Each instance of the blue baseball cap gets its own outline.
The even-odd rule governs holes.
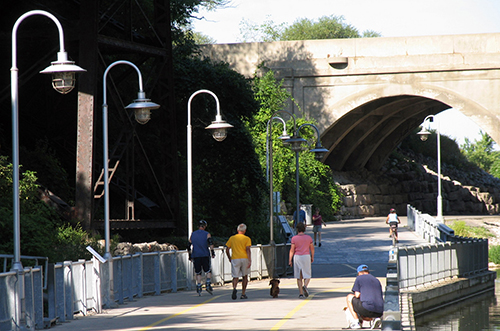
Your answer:
[[[362,271],[369,271],[369,269],[367,265],[363,264],[361,266],[360,264],[357,268],[357,271],[358,273]]]

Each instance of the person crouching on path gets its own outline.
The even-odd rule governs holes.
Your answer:
[[[248,281],[248,275],[251,264],[251,254],[250,250],[251,246],[251,239],[245,235],[247,228],[246,224],[241,223],[237,228],[238,233],[230,237],[226,244],[226,253],[231,263],[231,270],[233,281],[232,279],[233,290],[231,297],[234,301],[237,297],[237,285],[240,277],[242,277],[242,290],[241,299],[247,299],[246,292]]]
[[[201,279],[202,281],[202,268],[206,275],[206,290],[209,294],[213,294],[213,290],[211,284],[211,261],[210,257],[215,258],[214,244],[210,233],[206,231],[207,223],[205,220],[199,220],[199,229],[192,233],[189,240],[190,244],[188,248],[189,260],[193,260],[197,284],[197,292],[199,296],[201,296],[202,288]],[[191,254],[191,244],[193,249]]]
[[[357,267],[357,276],[352,289],[352,293],[348,294],[346,298],[347,305],[352,317],[353,317],[350,323],[350,329],[361,329],[363,321],[370,321],[370,325],[372,329],[380,327],[381,323],[380,317],[383,315],[384,305],[381,282],[378,279],[369,273],[369,267],[363,264]]]
[[[289,255],[289,265],[292,266],[292,260],[293,258],[294,276],[297,280],[297,284],[299,291],[299,298],[309,297],[307,287],[310,281],[312,272],[311,264],[314,260],[314,247],[312,238],[308,235],[305,234],[306,227],[305,223],[299,223],[297,226],[297,235],[293,236],[291,242],[291,247]]]

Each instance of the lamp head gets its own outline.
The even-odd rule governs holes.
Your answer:
[[[145,92],[141,91],[138,94],[138,98],[134,100],[135,101],[124,108],[126,109],[130,109],[134,110],[135,116],[136,121],[140,124],[146,124],[150,119],[151,109],[158,109],[160,106],[145,97]]]
[[[75,85],[75,73],[80,72],[85,72],[86,70],[74,64],[74,61],[69,61],[68,57],[66,52],[58,52],[58,57],[57,61],[53,61],[50,66],[40,72],[43,73],[52,74],[52,85],[54,89],[58,92],[62,94],[66,94],[72,91]]]
[[[302,146],[300,146],[304,143],[307,143],[307,141],[299,136],[293,135],[292,138],[288,139],[283,142],[285,142],[290,145],[291,145],[291,150],[295,152],[299,152],[302,150]]]
[[[233,126],[222,119],[220,115],[216,115],[216,117],[215,121],[212,121],[210,125],[205,128],[206,129],[213,130],[212,135],[215,140],[219,142],[223,141],[227,136],[227,129],[232,128]]]
[[[431,133],[424,128],[422,128],[420,132],[416,133],[419,135],[420,135],[420,139],[423,141],[426,141],[428,138],[430,134]]]
[[[279,136],[278,139],[282,140],[284,145],[287,145],[288,143],[288,141],[291,137],[287,134],[285,130],[284,130],[282,134],[282,135]]]
[[[321,161],[323,157],[328,151],[327,149],[323,147],[318,143],[317,143],[314,149],[313,149],[309,151],[315,153],[315,159],[319,161]]]

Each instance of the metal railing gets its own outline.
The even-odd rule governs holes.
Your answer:
[[[406,288],[416,287],[455,277],[464,277],[483,272],[488,270],[488,239],[465,238],[454,235],[454,231],[442,223],[438,222],[428,214],[423,214],[408,204],[407,211],[409,228],[420,234],[429,244],[414,246],[400,246],[397,253],[399,281],[399,288]]]
[[[0,331],[27,329],[31,330],[48,328],[55,320],[62,322],[72,320],[75,313],[87,315],[90,310],[100,314],[102,306],[114,306],[148,294],[157,295],[163,292],[173,292],[193,289],[195,285],[193,266],[189,260],[187,251],[170,251],[166,252],[137,253],[132,255],[114,257],[111,261],[102,264],[96,257],[89,261],[65,262],[47,265],[46,277],[42,276],[42,267],[26,268],[21,273],[11,272],[0,273]],[[290,245],[280,244],[274,246],[266,245],[251,246],[252,263],[250,270],[250,279],[260,279],[275,275],[283,275],[289,272],[288,259]],[[232,281],[231,264],[225,256],[224,247],[215,248],[216,256],[212,261],[212,284],[222,284]],[[43,278],[46,282],[45,303],[43,297]],[[112,282],[108,281],[109,269],[112,265]],[[44,317],[44,305],[47,313]]]
[[[431,216],[420,212],[410,205],[407,205],[407,222],[409,229],[416,232],[430,243],[416,246],[405,246],[391,247],[389,258],[382,327],[385,330],[401,330],[401,290],[425,288],[425,286],[436,284],[444,280],[460,277],[466,277],[488,271],[488,239],[465,238],[454,235],[454,231],[443,223],[438,222]]]

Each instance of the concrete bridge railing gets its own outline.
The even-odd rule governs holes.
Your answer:
[[[392,330],[404,330],[403,319],[411,324],[411,318],[417,311],[429,310],[437,306],[493,288],[496,274],[488,271],[488,240],[455,236],[453,230],[443,224],[438,222],[428,214],[423,214],[408,204],[408,226],[430,243],[425,245],[391,247],[389,258],[383,322],[383,329]]]
[[[189,260],[187,251],[170,251],[164,252],[139,253],[132,255],[114,257],[111,262],[101,263],[96,257],[89,261],[65,262],[48,265],[46,296],[44,301],[44,288],[42,270],[40,266],[33,268],[25,268],[22,273],[10,272],[0,273],[0,331],[15,330],[31,330],[49,328],[56,320],[60,322],[72,320],[75,313],[79,312],[85,315],[92,311],[100,313],[102,307],[112,307],[148,294],[159,295],[163,292],[176,292],[183,289],[191,289],[195,288],[193,265]],[[250,271],[250,279],[261,279],[273,274],[282,275],[288,271],[288,257],[290,244],[279,244],[274,246],[266,245],[251,246],[252,263]],[[232,281],[231,268],[223,247],[218,247],[216,251],[216,258],[212,260],[212,283],[221,284]],[[107,282],[109,273],[107,267],[112,265],[112,282]],[[44,318],[44,306],[49,316]]]

